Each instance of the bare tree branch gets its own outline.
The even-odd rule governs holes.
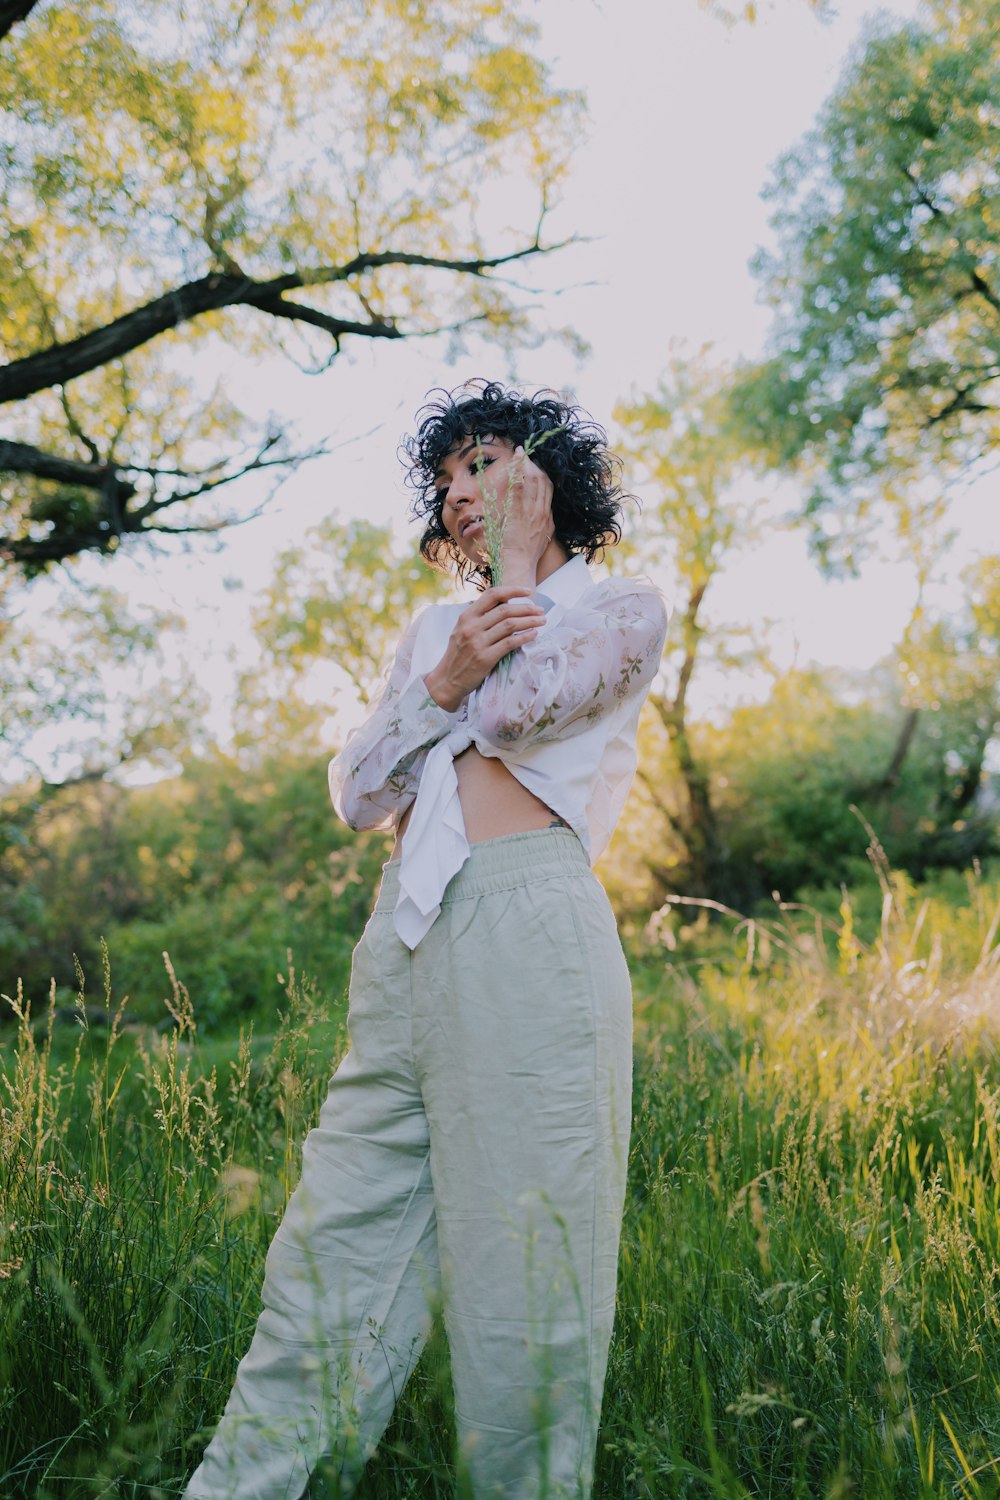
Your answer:
[[[0,0],[0,40],[4,37],[12,28],[17,23],[24,20],[37,2],[37,0]]]
[[[1000,313],[1000,297],[986,281],[979,269],[973,269],[970,273],[970,278],[974,291],[985,300],[995,312]]]
[[[64,413],[69,431],[88,452],[94,464],[100,462],[100,452],[97,446],[87,435],[82,428],[74,413],[66,391],[64,387],[59,387],[59,401]]]
[[[959,388],[940,410],[928,416],[925,423],[926,427],[930,428],[941,422],[946,420],[957,412],[964,411],[976,414],[981,414],[993,409],[988,405],[974,399],[975,387],[969,387]]]
[[[326,451],[323,447],[299,454],[273,453],[281,438],[281,433],[268,436],[255,455],[224,472],[234,461],[226,459],[197,472],[148,466],[102,464],[62,458],[26,444],[0,439],[0,470],[30,474],[34,477],[98,492],[92,511],[73,526],[61,525],[47,536],[0,536],[0,560],[38,568],[88,550],[108,551],[122,535],[156,532],[176,535],[217,531],[237,522],[231,517],[180,526],[165,526],[153,521],[162,511],[222,487],[250,473],[273,468],[291,470]],[[137,482],[128,476],[147,476],[154,481],[153,493],[141,504],[130,510],[128,502],[138,494]],[[165,478],[180,481],[167,496],[156,495],[155,480]]]
[[[48,453],[30,444],[0,439],[0,472],[31,474],[38,478],[99,490],[104,487],[109,472],[116,472],[113,465],[68,458]],[[130,489],[130,495],[135,493],[134,484]]]
[[[994,311],[1000,313],[1000,299],[977,267],[973,266],[969,273],[970,284],[969,293],[982,297]],[[900,169],[913,188],[919,202],[927,208],[933,218],[940,221],[946,217],[944,210],[933,200],[923,187],[910,167],[904,166]],[[966,249],[964,244],[959,248]]]
[[[351,322],[323,312],[305,304],[285,301],[282,297],[277,296],[271,299],[255,302],[258,309],[278,318],[283,318],[317,327],[331,334],[339,351],[340,338],[345,334],[356,334],[368,337],[398,339],[406,336],[392,321],[373,318],[367,322]]]
[[[406,336],[391,319],[376,319],[366,322],[338,318],[284,299],[285,292],[343,281],[366,270],[395,265],[439,269],[481,277],[499,266],[561,248],[565,241],[544,248],[536,238],[528,247],[497,257],[459,260],[393,251],[360,254],[339,266],[318,267],[290,273],[262,282],[234,272],[214,272],[166,293],[95,330],[0,367],[0,403],[21,400],[53,385],[62,384],[122,357],[161,334],[210,311],[233,306],[250,306],[272,315],[317,325],[337,339],[344,335],[398,339]]]
[[[912,169],[908,166],[902,165],[900,169],[913,188],[918,200],[931,214],[936,219],[941,219],[945,217],[944,212],[941,208],[929,195],[919,181]]]
[[[161,499],[152,498],[136,509],[132,519],[139,524],[131,529],[148,529],[140,526],[143,521],[174,504],[186,502],[233,482],[249,473],[279,467],[294,469],[305,461],[319,456],[325,451],[322,447],[303,454],[266,456],[280,440],[280,434],[269,437],[253,459],[241,465],[237,471],[207,479],[193,488],[180,489]],[[195,475],[178,472],[177,477],[184,479],[194,479]],[[162,474],[163,470],[144,470],[143,473]]]

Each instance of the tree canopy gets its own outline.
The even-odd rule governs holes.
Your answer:
[[[555,88],[533,49],[536,28],[513,7],[482,0],[212,0],[193,8],[178,0],[86,0],[78,6],[6,7],[0,23],[0,256],[0,403],[8,406],[0,443],[0,557],[30,573],[90,548],[108,552],[126,534],[201,529],[219,524],[218,490],[250,469],[287,469],[293,450],[277,427],[251,435],[239,409],[204,377],[212,362],[280,348],[305,368],[321,370],[349,339],[396,340],[479,323],[502,337],[524,329],[524,294],[499,268],[543,251],[543,222],[565,162],[581,99]],[[520,231],[500,232],[510,214],[491,203],[491,189],[515,165],[521,169]]]
[[[756,265],[775,313],[769,359],[745,374],[741,410],[754,441],[771,461],[799,466],[811,481],[809,511],[817,521],[821,550],[827,515],[862,519],[884,487],[932,471],[938,476],[981,459],[1000,441],[1000,8],[997,0],[932,0],[922,21],[904,24],[875,20],[813,132],[780,162],[770,188],[778,247],[759,253]]]
[[[430,569],[409,545],[401,549],[390,528],[362,520],[340,521],[330,516],[279,555],[271,584],[255,613],[254,628],[260,654],[252,669],[241,676],[236,713],[236,743],[245,760],[257,760],[277,738],[303,749],[329,747],[331,695],[346,686],[366,706],[375,694],[380,674],[389,666],[403,626],[422,606],[444,597],[451,586],[444,573]]]
[[[0,790],[11,775],[30,770],[40,777],[44,792],[66,783],[97,779],[131,760],[173,769],[179,756],[199,741],[199,722],[207,704],[188,667],[168,659],[182,621],[162,609],[135,610],[119,591],[105,586],[70,591],[59,605],[46,611],[43,625],[17,616],[8,621],[0,614]],[[34,753],[40,753],[48,771],[34,763]],[[109,698],[108,681],[113,679],[117,692]]]

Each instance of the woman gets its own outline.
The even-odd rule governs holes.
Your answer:
[[[483,586],[474,603],[430,606],[406,628],[380,701],[329,767],[334,807],[352,827],[397,829],[373,914],[353,957],[349,1018],[351,1045],[303,1152],[303,1173],[268,1255],[261,1318],[220,1425],[186,1494],[206,1500],[298,1500],[317,1464],[341,1474],[346,1493],[381,1435],[441,1298],[451,1357],[461,1472],[474,1499],[588,1496],[613,1313],[630,1116],[631,1004],[629,977],[608,900],[589,867],[609,841],[634,773],[636,718],[662,654],[667,611],[651,583],[598,576],[587,564],[620,534],[618,472],[602,431],[554,398],[526,398],[493,382],[431,404],[408,450],[423,557]],[[504,517],[501,586],[493,586],[483,522]]]

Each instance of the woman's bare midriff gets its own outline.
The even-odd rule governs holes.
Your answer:
[[[499,760],[482,756],[474,745],[455,758],[454,763],[467,838],[472,843],[513,833],[556,826],[569,826],[546,804],[525,788]],[[412,803],[404,814],[399,825],[391,859],[400,858],[402,841],[412,810]]]

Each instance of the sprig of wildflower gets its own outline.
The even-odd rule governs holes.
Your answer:
[[[503,543],[512,505],[513,485],[523,483],[523,459],[521,473],[511,475],[504,504],[500,505],[495,485],[486,477],[481,440],[477,434],[476,443],[476,465],[480,476],[484,502],[482,518],[484,548],[489,566],[493,586],[500,587],[503,581]],[[542,443],[561,429],[553,428],[528,437],[522,446],[525,461]],[[509,674],[514,652],[510,651],[500,660],[496,669],[500,682]]]
[[[496,487],[486,477],[482,462],[482,450],[481,441],[477,436],[477,460],[484,499],[482,519],[484,547],[490,569],[492,585],[497,587],[502,584],[503,564],[502,551],[505,532],[511,506],[511,492],[509,487],[504,505],[500,507]]]

